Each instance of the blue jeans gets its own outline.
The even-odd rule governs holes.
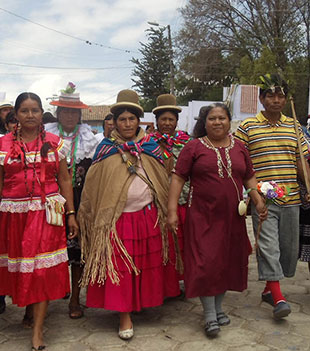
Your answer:
[[[272,204],[268,206],[268,218],[263,222],[259,238],[259,254],[257,256],[259,280],[277,281],[286,277],[293,277],[295,273],[298,259],[299,245],[299,206],[283,207]],[[256,235],[259,219],[258,215],[254,206],[251,206],[252,217],[254,233]]]

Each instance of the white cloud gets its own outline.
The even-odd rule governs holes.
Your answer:
[[[39,95],[43,101],[52,94],[58,93],[60,89],[64,88],[69,80],[75,82],[83,100],[87,103],[102,102],[113,103],[118,90],[131,87],[131,69],[89,70],[88,67],[131,67],[130,58],[138,55],[139,41],[145,41],[145,30],[148,26],[147,21],[156,21],[164,26],[177,16],[176,9],[182,0],[93,0],[89,1],[81,0],[43,0],[39,2],[34,0],[28,0],[27,4],[22,0],[2,0],[1,7],[42,24],[68,34],[108,46],[136,51],[133,53],[127,53],[123,51],[112,50],[94,45],[88,45],[81,41],[59,34],[0,11],[0,29],[1,33],[0,50],[0,63],[13,63],[37,66],[60,67],[85,67],[84,71],[72,70],[59,70],[28,68],[0,64],[0,91],[6,91],[9,99],[14,100],[20,92],[31,90]]]

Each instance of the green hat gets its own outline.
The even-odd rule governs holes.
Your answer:
[[[259,77],[261,83],[258,84],[261,90],[266,91],[270,90],[273,94],[276,90],[276,89],[280,90],[286,96],[288,92],[288,88],[287,84],[280,74],[269,74],[269,73]]]

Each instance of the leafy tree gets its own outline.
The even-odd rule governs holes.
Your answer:
[[[165,27],[158,27],[154,28],[152,27],[146,30],[148,41],[147,43],[140,43],[141,47],[138,51],[142,54],[142,59],[132,58],[131,61],[136,65],[132,72],[132,80],[134,83],[133,87],[137,89],[141,96],[141,103],[145,110],[149,111],[156,106],[156,97],[161,94],[165,93],[169,93],[169,74],[170,76],[169,45],[168,40],[164,33]]]
[[[210,89],[226,86],[235,81],[248,84],[256,84],[258,76],[267,72],[280,70],[290,82],[296,95],[301,78],[308,81],[310,76],[310,0],[248,0],[244,1],[222,0],[188,0],[187,5],[180,10],[185,23],[177,35],[177,44],[179,55],[180,74],[187,79],[188,85],[183,80],[183,87],[187,85],[187,90],[179,93],[184,96],[189,96],[188,91],[197,98],[205,96]],[[302,69],[293,66],[303,61]],[[304,98],[300,103],[306,105],[305,94],[303,94]],[[304,62],[308,63],[308,70]]]

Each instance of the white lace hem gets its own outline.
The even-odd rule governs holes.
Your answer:
[[[33,270],[44,269],[54,267],[60,264],[68,261],[67,247],[48,253],[39,254],[34,257],[28,258],[10,258],[6,255],[0,255],[0,267],[8,267],[9,272],[31,273],[35,271]]]
[[[28,198],[11,199],[13,198],[3,198],[0,203],[0,212],[21,213],[25,213],[29,211],[36,211],[45,210],[45,204],[42,204],[41,199],[41,197],[33,197],[31,201],[31,199],[27,197]],[[54,200],[63,201],[64,198],[59,194],[58,193],[56,194],[50,194],[45,197],[49,199]]]

